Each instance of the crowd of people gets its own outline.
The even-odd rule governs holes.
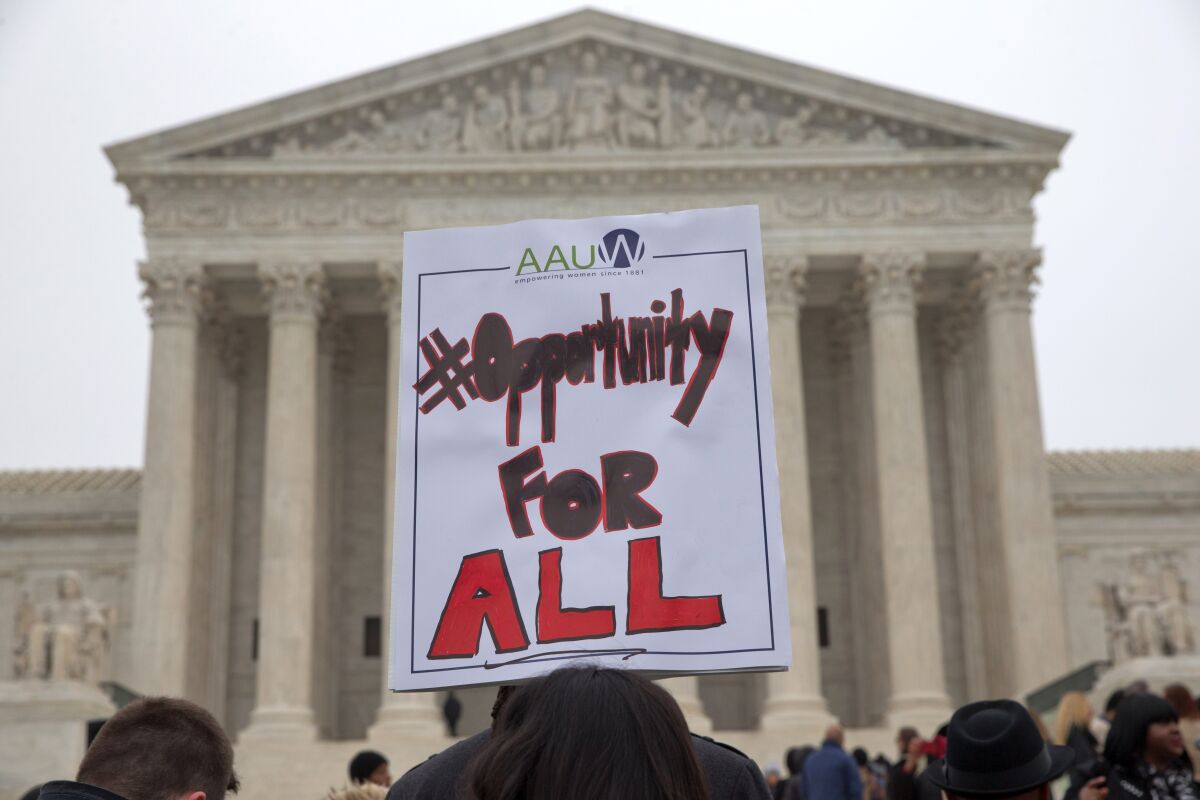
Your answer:
[[[1096,800],[1103,797],[1154,800],[1200,800],[1200,704],[1187,687],[1177,684],[1166,687],[1161,695],[1151,692],[1146,684],[1140,682],[1111,694],[1101,713],[1095,713],[1085,693],[1064,693],[1054,714],[1053,731],[1048,730],[1037,712],[1007,700],[966,705],[927,740],[911,727],[900,728],[896,736],[897,754],[894,762],[881,754],[872,759],[861,748],[845,753],[841,728],[831,727],[820,747],[792,747],[784,757],[789,776],[769,766],[766,776],[773,800],[940,800],[944,793],[950,797],[1060,797],[1070,800]],[[1042,773],[1032,773],[1040,783],[1023,788],[999,782],[999,774],[1012,775],[1032,762],[1044,766]],[[974,783],[961,781],[963,775],[972,772],[990,776]],[[1017,751],[1027,752],[1028,758],[1014,757]]]
[[[730,746],[690,733],[678,704],[665,689],[634,672],[591,666],[569,666],[522,685],[498,689],[491,728],[455,744],[392,781],[391,765],[383,754],[364,750],[350,761],[347,787],[329,793],[328,800],[621,800],[627,798],[654,800],[929,800],[968,798],[1039,800],[1061,797],[1071,800],[1200,800],[1200,710],[1188,687],[1172,685],[1159,695],[1140,683],[1112,694],[1101,713],[1094,713],[1085,695],[1075,692],[1063,695],[1049,732],[1036,713],[1009,699],[963,705],[935,735],[925,739],[912,727],[898,730],[896,760],[845,747],[845,731],[831,724],[819,746],[791,748],[786,754],[787,777],[773,767],[762,773],[754,761]],[[30,791],[26,800],[221,800],[240,789],[230,740],[210,713],[186,700],[146,697],[127,706],[105,723],[86,753],[74,781],[54,781]]]

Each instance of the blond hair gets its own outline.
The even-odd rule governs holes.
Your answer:
[[[1082,692],[1074,691],[1063,695],[1057,708],[1055,721],[1054,740],[1057,744],[1065,744],[1070,732],[1073,727],[1087,728],[1091,718],[1092,709],[1086,695]]]

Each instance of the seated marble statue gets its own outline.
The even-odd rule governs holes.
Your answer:
[[[112,610],[84,596],[78,574],[69,570],[59,575],[56,600],[36,608],[25,597],[17,616],[17,662],[14,666],[17,677],[97,683],[114,621]]]

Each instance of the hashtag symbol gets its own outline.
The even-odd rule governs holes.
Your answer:
[[[458,410],[464,409],[466,402],[458,389],[461,385],[473,400],[480,397],[473,381],[473,363],[463,364],[462,360],[469,352],[469,346],[465,338],[452,346],[439,329],[434,329],[428,336],[420,340],[419,347],[429,368],[414,385],[419,395],[423,395],[439,383],[441,387],[420,406],[421,412],[427,414],[447,397]]]

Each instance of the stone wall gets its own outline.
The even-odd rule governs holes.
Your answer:
[[[1193,635],[1200,633],[1200,451],[1165,451],[1062,452],[1049,454],[1049,467],[1054,497],[1060,568],[1070,663],[1075,666],[1110,658],[1100,586],[1117,584],[1129,577],[1135,555],[1147,556],[1151,574],[1170,562],[1185,581]]]
[[[65,569],[78,572],[85,596],[116,610],[116,625],[102,678],[126,682],[134,655],[130,650],[130,630],[133,618],[133,579],[140,473],[136,470],[0,472],[0,610],[0,681],[13,678],[14,617],[25,593],[34,606],[54,600],[57,592],[57,578]]]

